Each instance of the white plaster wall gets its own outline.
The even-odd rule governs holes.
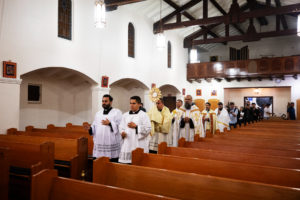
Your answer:
[[[94,26],[94,0],[73,0],[72,35],[72,40],[70,41],[63,39],[57,37],[58,5],[58,1],[38,0],[0,0],[0,61],[10,60],[18,64],[17,77],[37,69],[52,66],[63,66],[81,72],[100,84],[101,76],[106,75],[110,77],[110,84],[120,79],[127,78],[133,78],[142,82],[150,88],[151,83],[156,83],[157,85],[170,84],[181,86],[185,85],[186,79],[186,66],[187,50],[182,48],[182,39],[172,32],[166,32],[167,40],[171,40],[172,46],[172,69],[167,69],[167,48],[162,51],[157,50],[155,45],[156,39],[152,32],[152,28],[153,22],[138,14],[130,10],[129,5],[119,7],[117,11],[107,13],[107,27],[104,29],[96,29]],[[53,123],[60,125],[68,121],[75,123],[83,119],[79,113],[79,117],[73,116],[72,122],[69,114],[76,111],[69,112],[70,109],[68,104],[64,103],[66,99],[79,104],[77,98],[75,98],[54,95],[53,102],[60,104],[52,108],[56,111],[41,107],[39,108],[44,111],[32,117],[26,117],[30,112],[25,111],[29,109],[35,111],[36,109],[29,106],[29,108],[23,106],[20,115],[22,120],[21,127],[30,124],[42,126],[52,122],[47,119],[39,117],[45,110],[49,111],[49,116],[53,117]],[[127,58],[127,27],[129,22],[133,23],[135,27],[136,43],[136,58]],[[99,92],[97,88],[93,93],[91,98],[99,100]],[[12,97],[19,95],[19,91],[11,90],[8,96]],[[100,104],[93,102],[92,113],[95,113]],[[145,99],[146,107],[149,107],[151,103]],[[63,111],[59,112],[59,108],[68,110],[68,112]],[[60,88],[55,88],[57,93],[61,92]],[[85,117],[84,121],[88,121],[89,117]],[[125,105],[120,107],[125,110]],[[20,106],[17,102],[15,107]],[[120,98],[119,102],[124,102]],[[144,98],[145,92],[141,97]]]
[[[66,123],[71,122],[74,124],[81,124],[86,121],[91,121],[92,115],[92,92],[90,84],[86,84],[75,86],[64,80],[48,79],[42,79],[38,76],[31,76],[23,79],[21,86],[20,99],[20,129],[23,130],[26,126],[31,125],[44,128],[49,124],[54,124],[58,126],[65,126]],[[27,99],[28,91],[28,83],[42,85],[42,104],[32,104],[28,103]]]
[[[286,114],[287,104],[287,103],[291,101],[291,88],[258,88],[259,92],[259,94],[257,94],[253,91],[257,88],[246,88],[242,89],[225,89],[224,92],[224,103],[226,104],[229,102],[233,102],[238,106],[244,106],[244,97],[249,96],[257,96],[255,97],[264,96],[273,96],[273,111],[277,116],[281,116],[282,114]]]
[[[232,42],[228,43],[228,45],[217,45],[216,48],[212,49],[208,52],[200,53],[200,58],[201,62],[209,62],[210,56],[218,56],[219,61],[229,61],[229,48],[231,47],[239,49],[243,47],[248,45],[249,51],[249,59],[253,59],[260,58],[265,56],[274,57],[278,57],[296,55],[300,55],[300,37],[294,36],[284,36],[286,37],[265,38],[259,41],[253,42],[244,43],[240,41]]]
[[[151,84],[154,80],[161,85],[169,82],[174,84],[180,82],[185,81],[186,73],[185,66],[186,62],[187,50],[182,48],[182,39],[172,32],[166,32],[167,40],[171,40],[172,46],[172,68],[167,70],[167,49],[160,51],[156,49],[155,41],[155,36],[152,31],[153,22],[134,12],[130,11],[127,6],[119,7],[117,11],[107,13],[107,27],[104,29],[98,29],[94,28],[93,14],[94,14],[94,0],[73,0],[73,24],[72,41],[65,40],[57,37],[57,19],[58,1],[38,0],[2,0],[4,3],[3,21],[1,31],[0,46],[6,49],[0,54],[0,60],[11,60],[18,63],[18,75],[26,73],[39,68],[51,66],[65,66],[76,70],[85,74],[99,83],[101,75],[109,75],[111,78],[111,83],[125,77],[135,78],[143,82],[147,85]],[[136,36],[136,58],[128,58],[127,53],[127,29],[129,21],[134,24]]]
[[[112,12],[108,13],[107,28],[101,31],[102,35],[101,43],[104,44],[101,53],[101,73],[111,77],[110,83],[123,78],[133,78],[143,82],[146,86],[150,88],[152,83],[159,85],[169,84],[181,86],[186,82],[186,70],[187,50],[183,49],[182,38],[179,37],[172,32],[166,32],[166,38],[171,42],[172,48],[172,67],[167,69],[167,48],[160,51],[156,47],[156,37],[153,33],[153,22],[140,15],[136,14],[125,6],[123,7],[119,7],[117,12]],[[127,56],[127,28],[129,22],[132,22],[135,28],[136,47],[135,52],[135,58],[131,58]]]
[[[113,107],[120,109],[123,113],[126,112],[130,110],[130,97],[133,96],[140,96],[143,103],[144,103],[144,93],[146,92],[144,89],[140,88],[131,88],[127,89],[123,87],[112,87],[110,91],[110,95],[114,97],[113,103]]]
[[[5,134],[7,129],[12,128],[18,128],[19,124],[19,103],[20,95],[19,97],[20,89],[20,85],[21,81],[19,80],[12,80],[8,79],[0,78],[0,129],[0,134]]]

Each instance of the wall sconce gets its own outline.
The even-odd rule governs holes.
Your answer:
[[[258,95],[259,93],[260,95],[260,91],[257,87],[255,90],[254,88],[254,93]]]

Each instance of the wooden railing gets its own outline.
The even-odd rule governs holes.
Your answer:
[[[258,78],[275,77],[287,75],[293,75],[300,74],[300,56],[290,56],[286,57],[267,58],[247,60],[217,62],[194,63],[187,65],[187,80],[194,80],[208,78]]]

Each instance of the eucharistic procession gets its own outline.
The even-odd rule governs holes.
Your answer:
[[[173,199],[188,200],[300,200],[300,0],[67,0],[0,0],[0,200],[169,200]]]

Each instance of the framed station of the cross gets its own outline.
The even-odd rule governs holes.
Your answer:
[[[15,68],[17,68],[17,64],[13,62],[7,61],[3,61],[3,77],[8,78],[16,78],[17,69]]]

